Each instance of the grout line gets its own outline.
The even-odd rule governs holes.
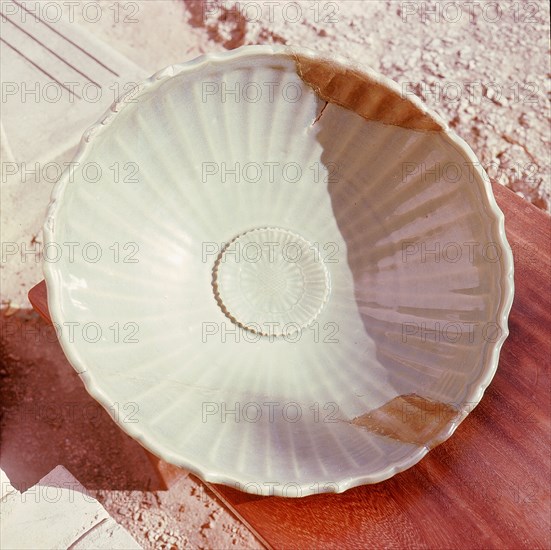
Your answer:
[[[1,12],[0,11],[0,16],[13,25],[47,50],[48,51],[72,69],[78,73],[86,79],[91,83],[97,86],[101,89],[101,85],[96,82],[83,72],[74,66],[64,58],[58,54],[41,41],[26,30],[10,19]]]
[[[75,545],[81,541],[91,533],[103,524],[107,522],[111,518],[109,517],[103,519],[102,520],[91,527],[85,532],[79,536],[68,546],[67,550],[71,550],[74,549]]]
[[[0,37],[0,42],[4,43],[22,57],[30,63],[35,67],[41,72],[54,81],[59,85],[78,98],[81,99],[83,98],[79,95],[46,71],[29,58],[19,50],[7,41],[4,38]]]
[[[77,44],[69,38],[65,36],[50,24],[39,17],[35,14],[28,10],[24,5],[20,3],[16,0],[12,0],[16,5],[28,13],[34,16],[36,20],[40,21],[55,33],[81,51],[111,73],[116,77],[120,77],[120,75],[99,60],[93,55]]]

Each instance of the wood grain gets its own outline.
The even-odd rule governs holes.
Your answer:
[[[503,348],[497,373],[480,404],[459,427],[450,439],[430,452],[418,465],[382,483],[357,488],[338,495],[316,495],[299,499],[254,496],[222,485],[208,485],[214,492],[268,546],[275,548],[363,548],[367,547],[410,548],[551,548],[550,503],[551,459],[550,415],[551,409],[550,362],[551,352],[550,323],[551,223],[547,215],[502,186],[494,185],[494,194],[506,217],[506,231],[515,259],[515,298],[509,320],[510,334]],[[33,306],[49,321],[45,285],[41,282],[28,294]]]

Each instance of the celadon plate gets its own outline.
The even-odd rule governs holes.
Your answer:
[[[496,370],[513,296],[512,256],[489,181],[469,146],[415,98],[403,96],[396,84],[369,69],[293,47],[252,46],[225,53],[211,54],[161,71],[120,100],[85,134],[77,157],[55,187],[45,226],[45,267],[49,308],[65,352],[92,396],[102,404],[125,431],[158,456],[205,479],[255,493],[298,497],[319,492],[341,492],[356,485],[379,482],[417,463],[433,447],[448,438],[481,398]]]

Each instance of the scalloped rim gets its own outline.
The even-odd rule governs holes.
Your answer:
[[[469,405],[462,408],[457,416],[437,438],[418,448],[406,458],[374,474],[319,482],[319,487],[326,486],[321,490],[314,490],[310,483],[300,484],[298,492],[300,497],[323,492],[335,492],[340,493],[357,486],[381,482],[411,467],[421,460],[430,449],[448,439],[471,410],[478,404],[496,372],[501,348],[509,333],[507,321],[514,297],[513,256],[505,234],[504,217],[495,200],[489,179],[469,145],[461,138],[447,127],[440,117],[428,110],[419,98],[408,96],[409,100],[443,127],[442,131],[453,145],[473,164],[475,177],[491,213],[492,229],[503,252],[500,261],[502,272],[500,284],[502,294],[498,312],[498,321],[502,334],[494,344],[478,379],[468,384],[465,401]],[[223,64],[228,60],[239,58],[253,58],[276,55],[294,60],[297,53],[321,61],[327,61],[354,68],[389,89],[402,94],[398,84],[367,67],[360,66],[341,56],[326,57],[304,48],[262,45],[258,46],[246,46],[227,52],[207,54],[185,63],[170,66],[156,73],[133,90],[117,100],[101,118],[84,133],[73,161],[54,186],[44,225],[45,244],[55,241],[56,214],[66,187],[72,176],[74,168],[87,155],[91,140],[107,128],[117,114],[132,100],[149,92],[160,82],[182,73],[188,73],[210,64]],[[139,429],[139,425],[123,423],[113,413],[113,402],[94,382],[92,374],[87,371],[85,359],[79,355],[78,349],[68,342],[65,335],[61,334],[60,343],[67,358],[82,379],[89,394],[105,408],[120,428],[154,454],[175,465],[186,469],[208,482],[244,488],[249,484],[259,484],[258,480],[238,479],[225,474],[205,470],[201,465],[182,458],[163,446],[146,441],[147,436]],[[48,293],[48,305],[52,321],[62,323],[63,315],[59,290],[62,285],[62,275],[54,263],[44,262],[43,267]],[[282,486],[269,488],[263,487],[263,495],[285,496]]]

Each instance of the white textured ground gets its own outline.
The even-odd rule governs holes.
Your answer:
[[[89,28],[117,47],[137,63],[152,71],[166,65],[187,60],[205,52],[235,48],[246,44],[273,43],[301,45],[329,54],[337,53],[369,66],[400,83],[403,90],[419,95],[470,144],[490,175],[544,209],[548,209],[551,195],[549,147],[550,141],[549,114],[549,6],[547,1],[482,1],[477,2],[376,0],[304,1],[296,2],[161,0],[140,2],[139,23],[99,28],[98,24],[88,23]]]
[[[329,54],[338,53],[370,66],[400,83],[404,88],[420,95],[470,144],[490,175],[544,209],[549,209],[549,7],[547,1],[495,2],[403,2],[394,0],[271,2],[201,2],[197,0],[145,0],[136,2],[119,2],[125,9],[136,4],[132,22],[124,22],[125,10],[116,24],[113,15],[92,23],[78,7],[76,21],[151,73],[167,65],[189,60],[203,53],[257,43],[279,43],[301,45]],[[3,468],[22,482],[31,482],[46,468],[65,463],[83,484],[94,490],[108,511],[146,548],[184,547],[195,548],[256,547],[255,539],[187,477],[166,492],[144,486],[148,470],[138,446],[123,436],[104,416],[95,427],[89,421],[75,422],[62,415],[60,421],[35,421],[26,410],[49,401],[42,388],[49,384],[69,402],[82,402],[93,407],[55,345],[44,338],[24,338],[21,328],[5,330],[7,319],[3,320],[2,342],[3,410]],[[3,301],[25,305],[25,292],[38,281],[39,271],[22,269],[10,276],[10,295],[2,294]],[[20,203],[1,213],[17,225],[19,209],[29,208],[25,196]],[[48,450],[40,462],[32,457]]]

